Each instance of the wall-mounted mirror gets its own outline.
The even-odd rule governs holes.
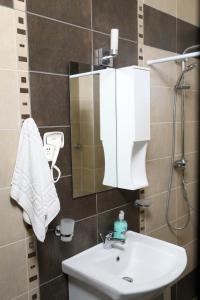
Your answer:
[[[73,196],[77,197],[105,190],[111,187],[116,187],[133,190],[148,186],[145,161],[147,146],[150,136],[150,74],[148,68],[133,66],[125,67],[117,69],[109,68],[99,70],[91,69],[87,66],[84,66],[76,63],[70,65],[70,73],[69,77],[70,89],[71,134],[72,156]]]
[[[78,197],[112,188],[103,184],[105,165],[105,160],[103,147],[104,131],[110,131],[109,140],[109,144],[114,147],[112,153],[116,148],[116,122],[115,99],[115,70],[113,69],[94,70],[93,66],[85,65],[73,62],[71,62],[69,68],[70,105],[71,130],[72,164],[73,188],[73,198]],[[108,109],[112,112],[109,122],[109,128],[100,127],[101,117],[108,115],[102,112]],[[111,177],[116,178],[116,158],[112,167],[111,165],[110,171],[114,176]],[[106,105],[100,102],[105,93],[108,101]]]

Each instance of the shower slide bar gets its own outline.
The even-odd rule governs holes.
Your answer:
[[[195,52],[184,54],[172,56],[158,59],[152,60],[147,60],[147,65],[152,65],[154,64],[167,62],[172,61],[176,61],[185,59],[189,58],[196,57],[200,56],[200,51],[196,51],[198,52]]]

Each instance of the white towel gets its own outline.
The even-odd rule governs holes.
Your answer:
[[[23,217],[26,222],[31,225],[38,240],[42,242],[44,241],[48,225],[55,217],[58,213],[60,209],[60,204],[52,178],[49,165],[44,152],[42,140],[38,129],[33,119],[29,118],[24,121],[22,128],[19,141],[18,150],[15,168],[12,180],[11,197],[18,202],[18,203],[23,209]]]

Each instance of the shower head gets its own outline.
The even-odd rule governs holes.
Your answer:
[[[197,63],[193,63],[188,65],[187,65],[182,72],[179,77],[175,86],[175,89],[180,89],[180,85],[182,80],[185,73],[191,70],[197,66]]]

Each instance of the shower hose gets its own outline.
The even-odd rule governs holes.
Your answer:
[[[171,197],[174,170],[175,150],[175,144],[176,138],[175,140],[176,134],[176,112],[177,98],[177,94],[175,90],[174,89],[173,106],[173,134],[172,143],[171,158],[170,171],[168,189],[167,199],[166,206],[166,220],[167,224],[172,231],[181,230],[185,229],[188,225],[190,221],[191,215],[190,209],[194,210],[198,210],[191,205],[188,195],[185,179],[185,169],[181,170],[181,185],[183,198],[186,204],[187,210],[187,217],[185,223],[181,226],[176,226],[172,224],[169,218],[169,213]]]

